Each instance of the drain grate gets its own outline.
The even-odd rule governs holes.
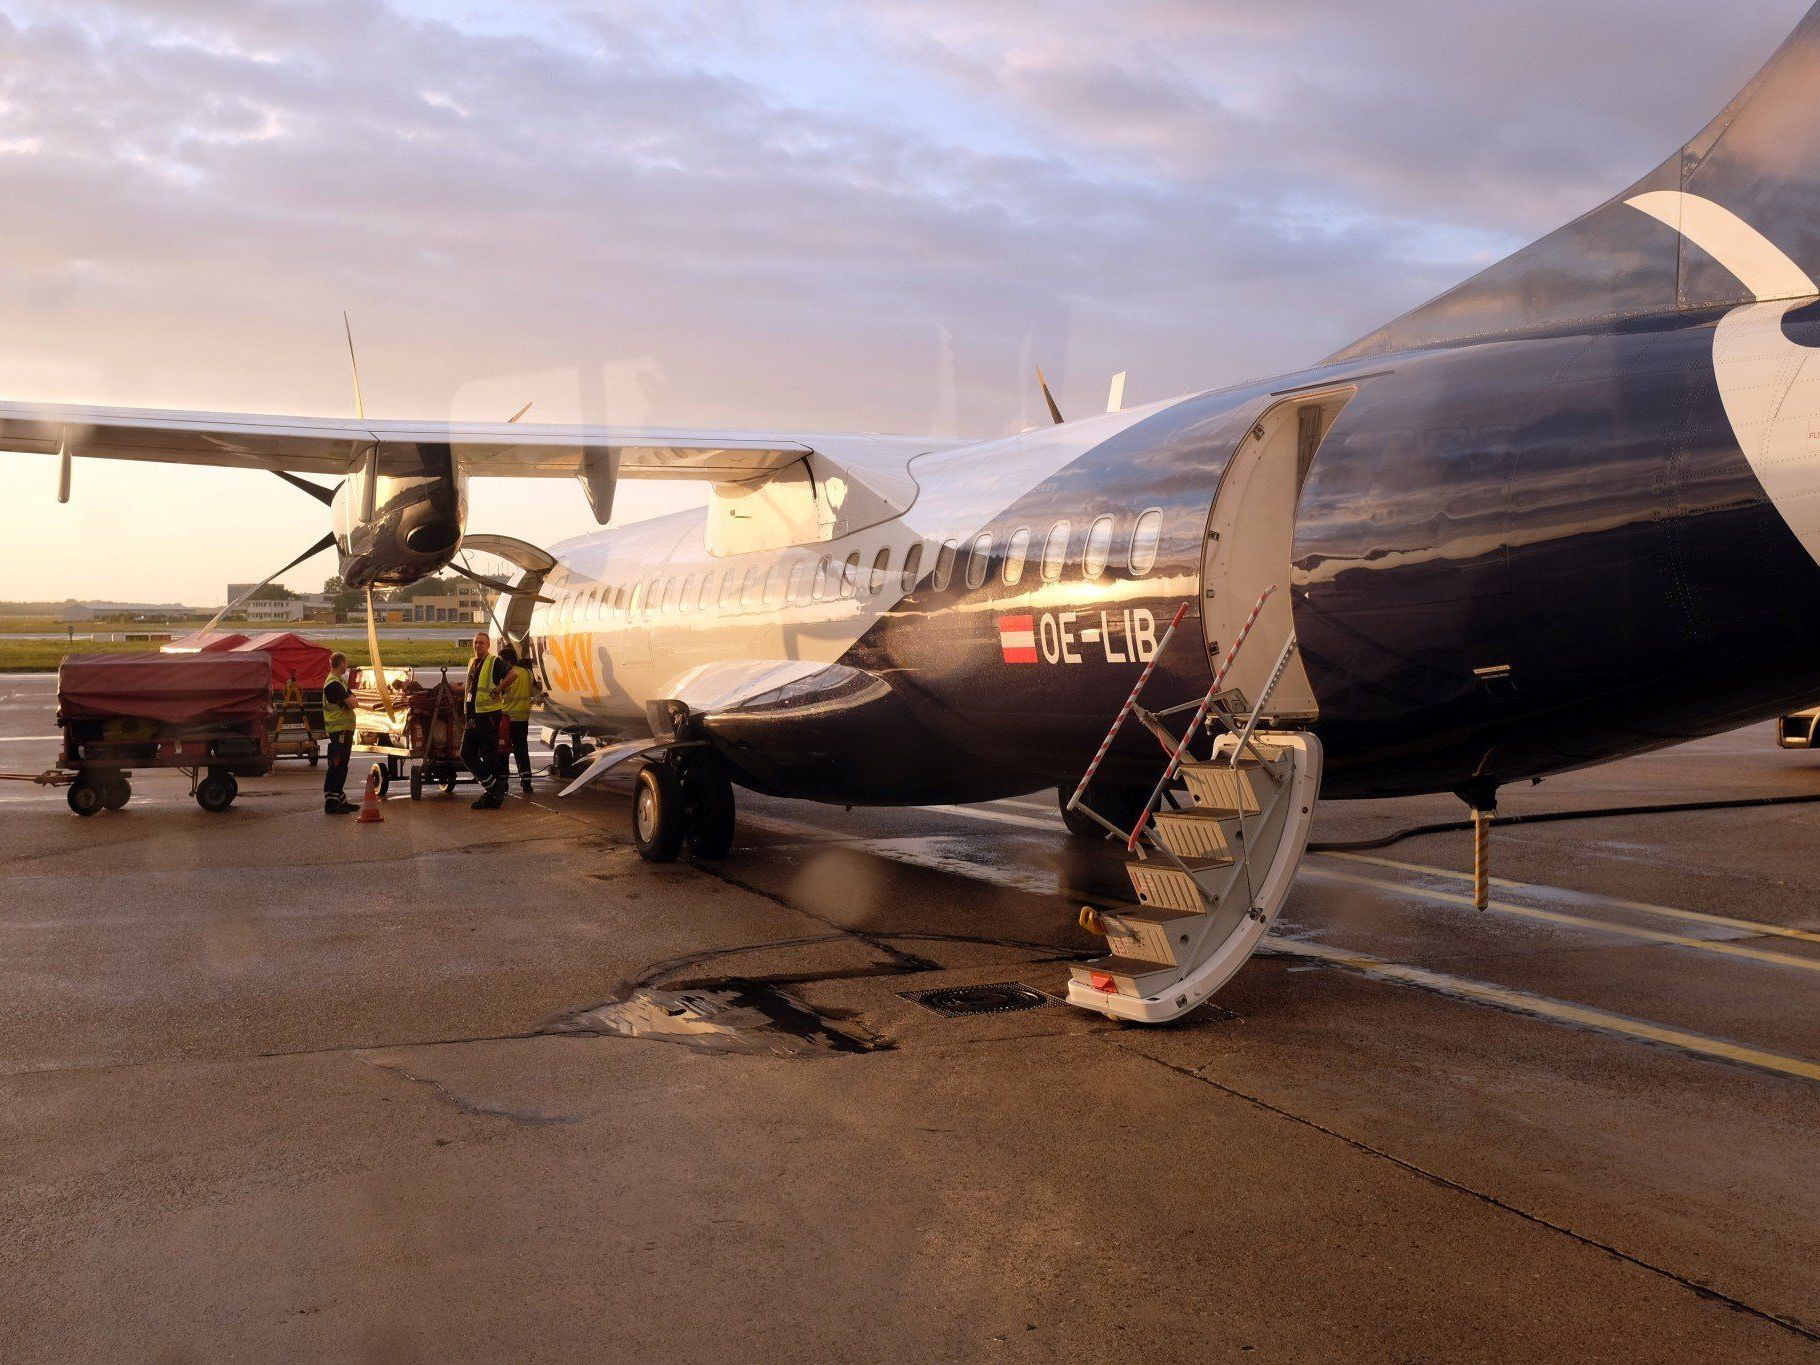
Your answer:
[[[1019,983],[996,983],[984,985],[940,988],[903,993],[902,997],[920,1004],[943,1017],[954,1018],[974,1015],[1009,1013],[1032,1010],[1051,1003],[1051,997]]]

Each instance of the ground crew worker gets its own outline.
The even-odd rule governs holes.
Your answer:
[[[324,808],[326,814],[347,814],[359,809],[346,799],[344,791],[356,723],[351,692],[346,681],[347,659],[344,653],[336,652],[331,655],[328,674],[322,691],[324,728],[327,740],[327,763],[324,779]]]
[[[468,669],[465,699],[466,725],[462,748],[462,761],[483,787],[482,796],[471,804],[473,809],[495,809],[504,803],[509,778],[499,769],[499,732],[504,709],[497,687],[505,674],[499,659],[490,652],[491,640],[485,632],[479,632],[473,639],[473,656]]]
[[[534,683],[528,661],[521,661],[514,646],[507,642],[499,651],[500,660],[509,670],[499,685],[509,728],[509,754],[502,749],[500,764],[501,775],[509,778],[509,761],[515,755],[522,791],[528,794],[533,789],[528,741],[530,716],[534,700]]]

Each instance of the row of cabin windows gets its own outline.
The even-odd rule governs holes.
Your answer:
[[[842,559],[798,560],[786,574],[783,563],[717,571],[590,589],[564,600],[557,612],[564,623],[607,616],[641,618],[718,609],[721,613],[879,595],[893,579],[891,546],[880,548],[867,565],[857,550]],[[998,578],[1006,586],[1018,586],[1033,567],[1047,583],[1061,580],[1065,571],[1074,526],[1063,519],[1052,526],[1042,540],[1038,563],[1030,564],[1035,541],[1030,527],[1019,527],[999,547],[991,533],[981,533],[963,551],[957,541],[943,541],[934,555],[930,584],[935,591],[945,591],[954,579],[958,559],[965,555],[964,580],[969,591],[982,588],[993,573],[996,549]],[[1139,516],[1125,545],[1122,566],[1136,579],[1149,575],[1157,564],[1162,522],[1161,509],[1150,509]],[[1102,515],[1089,525],[1081,547],[1080,566],[1083,580],[1098,581],[1113,567],[1114,517]],[[899,591],[908,594],[923,576],[926,546],[920,541],[910,547],[895,572]]]

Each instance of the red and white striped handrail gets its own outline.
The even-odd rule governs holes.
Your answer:
[[[1109,751],[1123,725],[1129,718],[1138,700],[1175,632],[1188,612],[1189,604],[1184,602],[1180,606],[1112,725],[1068,803],[1068,809],[1072,810],[1077,806]]]
[[[1262,593],[1215,674],[1211,688],[1203,699],[1172,756],[1161,779],[1128,838],[1127,852],[1135,851],[1139,842],[1155,811],[1165,788],[1176,775],[1191,741],[1203,722],[1214,699],[1222,691],[1225,678],[1261,615],[1267,601],[1277,589],[1274,583]]]

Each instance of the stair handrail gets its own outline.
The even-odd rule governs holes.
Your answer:
[[[1188,611],[1190,605],[1183,601],[1134,686],[1065,808],[1070,811],[1079,810],[1084,795],[1122,728],[1133,712],[1138,699],[1154,672],[1160,659]],[[1109,830],[1123,834],[1108,822],[1101,820]],[[1086,813],[1099,820],[1097,814],[1088,807]]]
[[[1164,791],[1178,773],[1189,745],[1203,723],[1214,699],[1223,689],[1225,679],[1261,615],[1268,600],[1278,589],[1274,583],[1262,592],[1215,674],[1212,685],[1202,700],[1174,753],[1127,839],[1127,852],[1134,852],[1159,805]]]

